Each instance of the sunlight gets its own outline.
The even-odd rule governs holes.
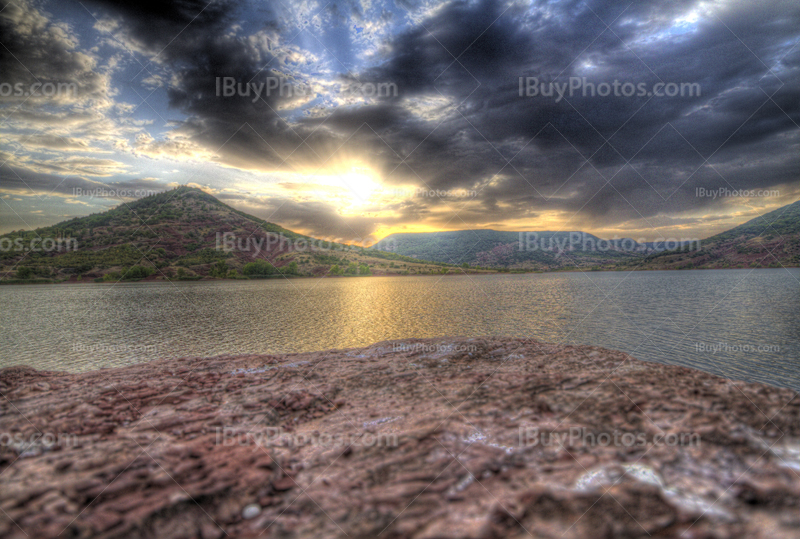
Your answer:
[[[373,196],[382,190],[382,186],[376,181],[373,178],[368,170],[363,168],[353,168],[350,171],[333,176],[334,183],[344,188],[349,194],[352,205],[364,205],[368,203]]]

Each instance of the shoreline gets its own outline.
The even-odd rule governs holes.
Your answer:
[[[0,389],[4,395],[0,431],[28,440],[37,432],[65,436],[54,444],[0,442],[0,505],[28,535],[55,535],[65,530],[101,537],[250,536],[318,537],[373,536],[383,532],[389,537],[521,537],[534,530],[537,534],[570,537],[651,534],[728,537],[792,537],[800,523],[800,470],[798,466],[800,399],[795,391],[757,383],[734,382],[694,369],[640,361],[622,352],[589,346],[554,345],[527,339],[446,337],[381,342],[368,347],[295,354],[166,359],[125,367],[73,374],[18,367],[0,368]],[[0,536],[25,537],[20,529],[0,518]]]
[[[459,276],[506,275],[573,273],[608,273],[631,272],[653,272],[657,271],[674,272],[709,271],[779,270],[800,269],[800,266],[785,266],[778,268],[763,267],[755,268],[679,268],[625,269],[592,270],[570,269],[546,271],[539,270],[485,271],[472,273],[468,272],[437,274],[381,274],[348,276],[344,275],[325,275],[321,276],[307,275],[282,275],[259,278],[246,278],[224,279],[209,277],[203,277],[195,279],[182,279],[154,278],[122,280],[115,282],[95,282],[91,279],[78,281],[67,280],[44,282],[37,282],[33,280],[26,282],[20,279],[0,280],[0,285],[51,285],[74,284],[111,285],[131,283],[152,283],[201,282],[248,281],[260,281],[294,279],[343,279],[385,277],[438,277],[436,278]]]

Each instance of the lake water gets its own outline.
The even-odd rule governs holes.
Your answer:
[[[502,335],[534,338],[542,341],[596,345],[626,351],[639,359],[694,367],[735,379],[764,382],[800,390],[800,269],[777,269],[650,272],[607,272],[436,277],[426,276],[163,283],[135,283],[108,285],[1,286],[0,367],[24,364],[40,369],[80,371],[131,364],[166,357],[309,351],[367,345],[381,340],[417,337]]]

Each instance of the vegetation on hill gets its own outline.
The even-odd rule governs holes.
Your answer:
[[[173,190],[146,197],[101,213],[73,219],[51,226],[29,231],[15,231],[0,237],[4,249],[0,250],[0,282],[100,281],[176,279],[281,277],[305,275],[329,275],[334,265],[347,269],[351,263],[368,270],[342,271],[341,275],[421,274],[440,273],[447,264],[426,262],[393,253],[375,252],[359,247],[323,241],[297,233],[230,207],[199,189],[183,186]],[[231,239],[228,247],[224,240],[226,233]]]
[[[730,230],[698,242],[656,242],[638,243],[631,239],[613,240],[610,244],[590,234],[579,232],[506,232],[490,230],[476,230],[423,233],[399,233],[388,236],[372,247],[376,250],[382,250],[423,259],[475,266],[547,271],[581,269],[603,270],[660,269],[689,269],[800,266],[800,201],[746,222]]]
[[[377,250],[383,250],[417,258],[473,266],[502,267],[525,269],[547,270],[595,266],[614,263],[627,258],[639,258],[651,248],[627,239],[627,243],[607,244],[601,238],[582,232],[561,232],[547,231],[513,232],[486,230],[467,230],[429,233],[399,233],[388,236],[372,247]]]
[[[610,270],[760,267],[800,266],[800,201],[779,209],[695,244],[662,251],[664,245],[638,244],[631,239],[607,243],[593,235],[575,232],[506,232],[479,230],[416,234],[392,234],[369,249],[318,240],[236,210],[198,189],[184,186],[118,206],[112,210],[29,231],[15,231],[0,237],[0,283],[21,282],[101,281],[221,278],[283,278],[294,276],[438,275],[452,273],[499,271]]]
[[[724,268],[795,267],[800,266],[800,200],[753,219],[743,224],[721,233],[703,240],[700,249],[691,251],[679,250],[667,251],[651,255],[634,263],[628,262],[622,265],[622,269],[720,269]]]

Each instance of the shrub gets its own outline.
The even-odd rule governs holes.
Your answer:
[[[153,268],[137,265],[135,265],[128,269],[123,273],[123,279],[143,279],[153,274],[155,270]]]
[[[337,264],[344,261],[344,259],[340,259],[337,255],[319,253],[315,253],[311,256],[315,262],[322,264]]]
[[[209,274],[213,277],[222,278],[226,278],[228,271],[228,266],[225,262],[221,260],[216,263]]]
[[[276,269],[272,264],[265,260],[258,260],[246,264],[243,268],[243,273],[250,277],[258,277],[271,275],[275,273]]]
[[[121,278],[121,273],[116,271],[113,271],[106,274],[102,277],[102,281],[104,282],[119,281]]]
[[[293,261],[282,269],[282,273],[286,274],[295,275],[299,274],[298,266],[297,262]]]

